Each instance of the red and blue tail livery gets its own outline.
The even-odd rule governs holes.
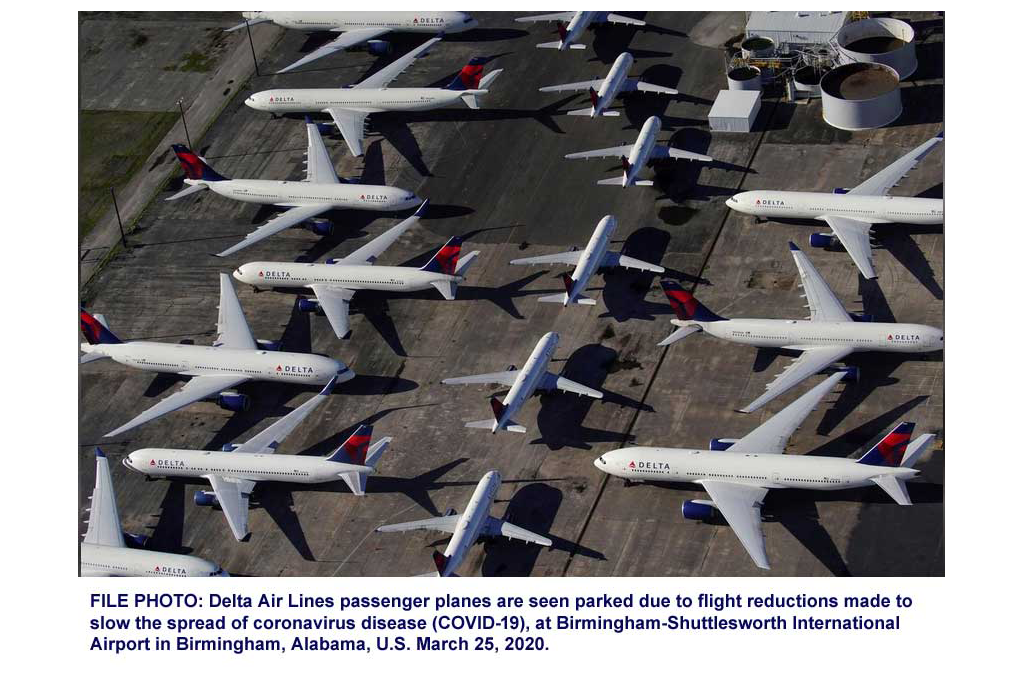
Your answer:
[[[669,280],[662,280],[661,285],[678,320],[686,321],[707,322],[722,321],[726,319],[715,314],[705,307],[690,293],[684,290],[677,282]]]
[[[912,422],[903,422],[896,427],[869,451],[860,458],[856,463],[874,466],[885,466],[896,467],[901,464],[915,426]]]
[[[463,241],[463,237],[455,236],[448,240],[421,270],[430,272],[439,273],[450,276],[455,274],[461,251],[461,246]]]
[[[457,90],[455,91],[478,89],[484,68],[487,59],[483,57],[474,57],[469,63],[464,66],[456,76],[445,88],[449,90]]]
[[[184,145],[174,144],[172,148],[182,167],[188,179],[199,181],[220,181],[228,179],[215,171],[201,158]]]
[[[365,465],[368,448],[372,433],[372,426],[363,424],[359,426],[328,460],[329,461],[346,463],[354,465]]]
[[[104,325],[88,312],[81,308],[80,313],[80,326],[84,336],[90,344],[119,344],[123,342],[107,329]]]
[[[445,572],[449,558],[440,552],[435,550],[432,555],[435,566],[439,575],[443,576]]]

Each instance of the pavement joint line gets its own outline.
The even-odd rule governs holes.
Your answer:
[[[561,575],[566,577],[594,513],[606,488],[611,476],[605,473],[593,502],[589,509],[564,566]],[[629,435],[638,420],[647,397],[656,379],[671,346],[665,346],[651,375],[636,409],[624,432],[625,436]],[[735,189],[737,191],[741,189],[749,173],[751,164],[758,153],[777,111],[780,98],[775,98],[773,106],[757,141],[747,160],[746,167]],[[689,292],[693,293],[697,288],[731,213],[727,211],[724,215]],[[624,437],[618,446],[619,450],[624,447],[628,437]]]

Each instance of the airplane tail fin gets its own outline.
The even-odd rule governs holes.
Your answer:
[[[118,338],[109,330],[105,318],[101,315],[93,315],[81,308],[80,313],[80,326],[83,334],[86,339],[91,345],[104,344],[121,344],[123,341]]]
[[[454,275],[458,264],[463,238],[459,236],[450,238],[421,270],[448,275]]]
[[[525,427],[509,419],[501,426],[501,422],[507,408],[501,401],[496,398],[491,398],[490,404],[494,415],[494,420],[488,420],[476,421],[465,423],[466,427],[473,428],[481,428],[490,430],[493,434],[499,430],[503,430],[513,432],[526,433]]]
[[[684,290],[676,281],[662,280],[661,285],[678,319],[682,321],[693,321],[704,323],[728,320],[724,317],[718,316],[703,305],[690,293]]]
[[[443,88],[457,91],[468,90],[474,90],[480,88],[482,72],[487,59],[483,57],[474,57],[466,64],[449,84]]]
[[[567,25],[561,21],[557,21],[557,30],[559,34],[560,40],[564,42],[568,34]]]
[[[435,550],[432,555],[435,566],[436,567],[438,576],[444,576],[449,559],[450,558],[440,552]]]
[[[362,424],[328,457],[326,461],[356,465],[366,465],[367,456],[369,443],[372,435],[372,426]]]
[[[599,98],[597,93],[593,87],[590,87],[588,90],[590,99],[591,101],[592,107],[596,110],[599,102]]]
[[[857,461],[857,463],[873,466],[884,466],[899,467],[903,461],[915,424],[911,422],[902,422]],[[920,451],[920,444],[915,449]]]
[[[197,155],[184,145],[174,144],[172,149],[179,161],[186,175],[189,180],[213,182],[218,181],[229,180],[228,178],[218,173],[214,170],[206,163],[205,159]]]

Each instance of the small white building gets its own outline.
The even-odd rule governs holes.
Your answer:
[[[809,46],[827,44],[847,22],[851,12],[833,11],[791,11],[756,11],[749,14],[746,27],[746,37],[761,36],[772,39],[780,51],[786,51],[791,47],[801,48]]]
[[[708,117],[711,130],[716,131],[739,132],[748,132],[752,130],[760,108],[761,100],[761,92],[756,90],[721,90],[715,100]]]

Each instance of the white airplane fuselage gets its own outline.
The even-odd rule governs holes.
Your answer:
[[[593,108],[592,117],[600,116],[603,111],[611,104],[618,95],[625,81],[628,77],[629,71],[634,61],[633,57],[628,53],[622,53],[615,61],[597,92],[597,104]]]
[[[595,460],[594,465],[606,473],[633,481],[698,482],[704,479],[732,482],[743,485],[775,489],[794,488],[813,490],[836,490],[873,486],[872,477],[889,476],[904,480],[917,476],[918,470],[910,468],[859,464],[853,459],[800,455],[728,452],[724,451],[650,447],[629,447],[608,452]]]
[[[474,27],[479,23],[464,12],[439,12],[435,11],[419,12],[363,12],[353,11],[321,12],[249,11],[242,13],[245,18],[251,21],[261,20],[270,21],[284,28],[308,32],[329,31],[343,31],[382,28],[395,31],[419,33],[435,33],[443,31],[447,33],[457,33]]]
[[[422,201],[413,193],[397,187],[343,183],[320,184],[297,181],[284,181],[237,179],[210,181],[184,179],[187,185],[203,184],[219,195],[243,202],[290,207],[314,205],[330,205],[337,209],[352,209],[374,211],[400,211],[418,206]]]
[[[623,182],[623,187],[634,185],[639,175],[649,161],[650,156],[657,144],[657,140],[661,130],[661,123],[658,117],[652,116],[647,119],[640,132],[636,141],[633,146],[627,159],[630,166],[629,171],[624,171]]]
[[[258,288],[289,287],[310,287],[315,284],[321,284],[336,288],[356,290],[376,290],[394,292],[409,292],[433,288],[433,283],[440,281],[450,281],[457,284],[465,280],[465,276],[441,274],[408,267],[278,262],[252,262],[239,267],[233,274],[235,279]]]
[[[944,223],[944,200],[916,197],[878,196],[814,192],[779,191],[746,191],[733,196],[725,203],[733,210],[768,219],[818,219],[824,216],[842,217],[869,223],[897,223],[928,225]]]
[[[250,480],[312,484],[341,480],[341,470],[353,473],[372,473],[374,469],[366,466],[348,465],[330,461],[326,457],[294,455],[150,448],[133,451],[123,461],[125,467],[150,476],[164,477],[204,478],[209,475]]]
[[[443,575],[448,576],[453,574],[481,533],[490,515],[489,510],[501,484],[501,475],[496,471],[489,471],[481,479],[456,525],[455,531],[446,548],[444,554],[449,558]]]
[[[680,325],[698,324],[704,332],[717,338],[759,347],[805,350],[817,347],[853,347],[855,352],[866,351],[921,353],[942,349],[944,345],[944,333],[939,329],[927,325],[862,322],[819,322],[804,320],[746,319],[731,319],[707,322],[685,321],[674,319],[673,324]]]
[[[176,554],[121,547],[80,543],[80,575],[90,577],[204,577],[228,575],[219,565],[196,556]]]
[[[558,334],[554,332],[549,332],[540,339],[531,353],[502,402],[508,407],[492,432],[495,432],[514,418],[521,406],[531,397],[546,374],[548,365],[557,347],[559,340]]]
[[[572,274],[573,284],[572,293],[568,293],[565,299],[566,305],[570,301],[582,295],[591,276],[603,263],[609,242],[617,227],[617,222],[614,216],[608,215],[601,219],[584,250]]]
[[[342,363],[326,357],[312,354],[256,350],[138,341],[115,344],[81,344],[82,352],[98,353],[129,367],[160,373],[171,373],[189,376],[243,374],[254,380],[261,380],[315,385],[324,385],[336,375],[341,382],[352,378],[356,375]]]
[[[293,113],[322,112],[332,107],[370,113],[392,111],[421,111],[457,105],[465,95],[482,94],[483,90],[452,90],[441,88],[319,88],[315,89],[281,89],[262,91],[254,94],[245,101],[246,105],[256,110],[277,113]]]
[[[566,33],[558,49],[560,51],[567,50],[586,29],[593,20],[596,12],[592,11],[577,11],[572,18],[566,25]]]

